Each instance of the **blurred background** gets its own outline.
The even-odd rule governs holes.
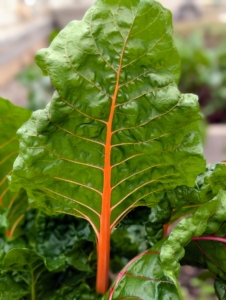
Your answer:
[[[202,114],[204,115],[204,120],[200,125],[203,135],[205,154],[209,163],[226,160],[226,0],[159,0],[163,5],[172,11],[175,31],[175,40],[182,60],[181,75],[179,86],[182,93],[194,93],[199,96]],[[91,0],[0,0],[0,96],[9,99],[15,104],[35,110],[44,107],[50,100],[53,92],[53,88],[48,78],[42,76],[41,72],[34,62],[35,53],[41,48],[47,47],[57,34],[69,21],[82,18],[85,12],[95,1]],[[194,268],[186,267],[186,271],[182,272],[181,279],[187,299],[216,299],[213,295],[213,289],[209,282],[211,282],[210,274],[202,272],[199,278],[189,280],[193,275],[197,276],[197,272]]]

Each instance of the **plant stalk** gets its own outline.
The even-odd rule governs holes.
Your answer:
[[[31,271],[31,300],[35,300],[35,286],[34,273],[35,272]]]
[[[221,242],[226,243],[226,238],[222,237],[210,236],[203,236],[199,237],[195,237],[191,239],[194,240],[209,240]]]
[[[110,235],[111,231],[110,227],[111,205],[111,194],[112,190],[111,185],[111,168],[112,170],[111,161],[111,152],[112,144],[111,146],[112,130],[112,125],[115,107],[116,98],[118,93],[118,76],[117,81],[115,92],[112,98],[111,110],[110,111],[109,120],[107,123],[107,129],[105,151],[104,174],[104,184],[102,200],[102,208],[100,222],[100,231],[98,243],[97,248],[98,252],[97,269],[97,275],[96,290],[102,294],[106,293],[108,289],[109,275],[110,251]]]
[[[109,275],[110,253],[110,236],[111,230],[110,226],[111,210],[111,195],[112,191],[111,182],[111,175],[112,167],[111,163],[112,135],[113,133],[112,128],[114,115],[118,93],[120,87],[119,84],[123,58],[127,41],[129,36],[129,33],[126,39],[125,39],[120,60],[119,66],[116,77],[116,81],[114,93],[112,99],[108,122],[106,124],[107,128],[106,135],[105,154],[104,165],[104,185],[102,199],[102,207],[100,221],[100,231],[97,248],[98,253],[97,256],[97,270],[96,289],[98,293],[104,294],[108,291]]]

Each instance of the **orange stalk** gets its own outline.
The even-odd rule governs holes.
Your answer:
[[[110,251],[110,234],[111,232],[110,225],[111,209],[110,211],[111,201],[111,193],[112,189],[111,184],[111,152],[112,144],[111,146],[112,130],[112,126],[114,114],[119,87],[119,81],[121,66],[120,67],[117,73],[116,85],[114,94],[112,98],[112,102],[110,112],[109,119],[107,123],[107,129],[105,150],[104,173],[104,184],[102,200],[102,208],[100,220],[100,231],[97,248],[97,256],[98,254],[97,263],[97,272],[96,289],[99,293],[103,294],[107,292],[108,288],[109,280],[109,273]]]

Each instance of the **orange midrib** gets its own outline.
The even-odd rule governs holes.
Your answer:
[[[112,144],[111,146],[112,132],[112,127],[114,114],[119,87],[119,82],[121,67],[121,61],[120,66],[118,70],[117,75],[116,84],[111,106],[109,118],[108,122],[106,123],[107,127],[106,138],[105,150],[104,173],[103,171],[104,179],[104,183],[102,199],[102,207],[100,221],[100,231],[97,250],[98,252],[97,277],[96,289],[99,293],[103,294],[107,291],[108,287],[109,268],[110,256],[110,231],[111,233],[110,225],[110,221],[111,213],[110,209],[111,203],[111,193],[112,189],[111,184],[111,152]]]

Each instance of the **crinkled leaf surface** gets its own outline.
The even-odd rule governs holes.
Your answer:
[[[56,37],[50,47],[39,52],[35,60],[46,75],[50,76],[56,91],[51,102],[45,109],[33,113],[32,117],[19,131],[21,146],[20,154],[15,163],[12,179],[14,188],[25,186],[32,204],[47,211],[63,212],[85,218],[91,222],[97,234],[99,233],[101,216],[111,214],[110,223],[112,229],[128,211],[138,205],[152,205],[159,201],[161,192],[179,185],[193,186],[196,175],[204,170],[204,161],[202,155],[201,140],[197,122],[200,118],[197,98],[192,95],[181,95],[176,85],[179,74],[179,58],[172,39],[171,14],[157,2],[146,0],[124,0],[119,2],[110,0],[98,0],[94,6],[89,10],[81,22],[73,21]]]
[[[97,300],[102,298],[99,296],[85,284],[81,284],[80,286],[75,289],[68,287],[64,287],[52,295],[53,296],[46,298],[42,298],[45,300],[63,300],[61,299],[68,300]]]
[[[171,279],[164,275],[161,264],[160,257],[159,259],[160,248],[162,244],[162,241],[149,250],[143,253],[136,257],[121,271],[117,277],[115,282],[108,293],[103,297],[103,300],[131,299],[150,300],[171,300],[169,299],[180,300],[179,295],[175,286]]]
[[[56,216],[47,216],[41,212],[36,216],[35,225],[35,229],[33,233],[34,240],[31,242],[36,244],[35,249],[39,255],[46,257],[46,264],[49,270],[53,270],[66,267],[66,262],[73,265],[78,270],[90,271],[90,267],[88,265],[88,256],[92,257],[91,253],[94,252],[95,246],[94,247],[95,235],[91,226],[84,220],[75,218],[71,216],[62,215]],[[94,258],[95,254],[93,254]]]
[[[223,182],[225,182],[226,178],[226,166],[222,164],[214,164],[206,167],[206,171],[203,173],[198,175],[195,183],[194,187],[182,186],[178,186],[174,189],[165,192],[163,199],[159,203],[157,210],[160,210],[161,203],[165,203],[163,207],[163,211],[165,215],[172,213],[171,217],[170,222],[171,223],[186,215],[194,214],[198,208],[215,197],[221,188],[224,188]],[[160,218],[164,218],[162,214],[159,214]]]
[[[8,230],[7,235],[11,237],[18,225],[24,217],[24,213],[27,208],[27,197],[25,191],[18,191],[15,193],[11,192],[9,189],[7,177],[11,172],[13,167],[13,163],[18,154],[19,150],[19,143],[16,134],[16,132],[21,125],[31,116],[31,112],[23,108],[15,106],[8,101],[0,97],[0,185],[1,227]]]
[[[184,247],[193,240],[192,245],[188,245],[188,254],[190,247],[193,249],[191,256],[187,255],[185,259],[194,265],[195,260],[199,266],[203,264],[208,267],[210,271],[222,278],[225,278],[224,261],[226,258],[224,248],[225,250],[225,244],[219,242],[226,241],[224,237],[225,235],[226,207],[226,191],[220,190],[218,194],[211,200],[200,207],[193,216],[182,220],[174,229],[167,240],[163,245],[160,255],[165,274],[171,278],[179,288],[177,280],[178,273],[180,269],[179,261],[184,257],[185,253]],[[194,247],[197,247],[196,251],[194,251]]]

